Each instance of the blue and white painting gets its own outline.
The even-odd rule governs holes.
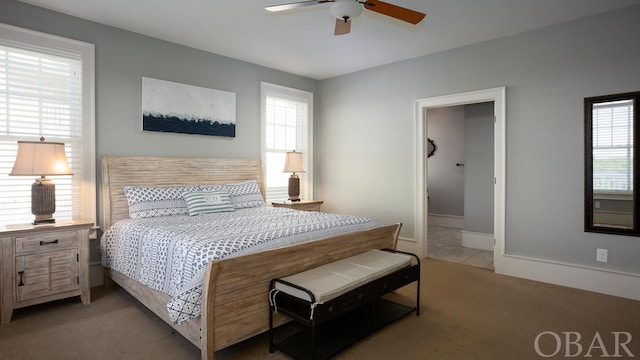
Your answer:
[[[235,93],[143,77],[142,82],[142,98],[143,130],[165,132],[195,134],[231,137],[235,137],[236,115],[236,97]]]

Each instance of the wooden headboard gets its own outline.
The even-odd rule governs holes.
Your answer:
[[[102,185],[102,228],[104,232],[112,223],[129,217],[128,203],[123,190],[125,186],[152,186],[156,187],[171,186],[222,184],[253,180],[257,180],[264,197],[264,186],[261,159],[207,158],[161,157],[101,156]]]

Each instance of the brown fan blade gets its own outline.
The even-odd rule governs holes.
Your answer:
[[[297,8],[310,6],[328,2],[333,2],[333,0],[309,0],[307,1],[303,1],[299,2],[291,3],[276,5],[265,7],[265,10],[272,12],[275,12],[289,10]]]
[[[422,21],[427,14],[422,13],[402,7],[377,0],[367,0],[364,4],[366,9],[385,15],[410,23],[415,25]]]
[[[344,20],[340,19],[336,19],[336,23],[335,28],[334,35],[342,35],[346,34],[350,32],[351,23],[351,19]]]

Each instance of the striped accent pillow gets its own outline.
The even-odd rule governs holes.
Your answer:
[[[227,191],[219,190],[217,191],[212,191],[190,192],[183,193],[183,197],[187,204],[189,216],[193,216],[201,214],[221,212],[229,212],[234,211],[234,207],[232,205]]]

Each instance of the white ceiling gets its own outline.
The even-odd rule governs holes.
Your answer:
[[[260,0],[21,0],[27,3],[116,27],[276,69],[320,80],[360,70],[551,25],[635,4],[640,4],[639,0],[385,0],[391,3],[425,13],[427,17],[416,26],[366,10],[363,15],[353,20],[350,35],[333,36],[335,20],[329,13],[329,4],[321,4],[274,14],[265,11],[264,7],[293,1]]]

